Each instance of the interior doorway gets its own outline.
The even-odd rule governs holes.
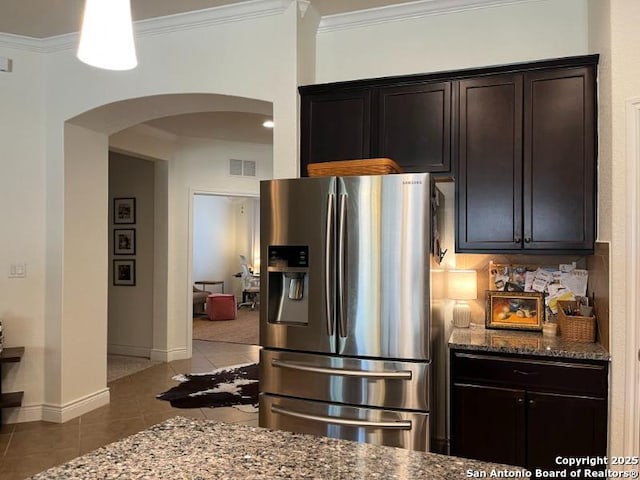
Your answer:
[[[257,272],[260,264],[259,225],[259,198],[254,196],[219,194],[198,192],[193,194],[192,211],[192,242],[193,340],[217,341],[258,345],[259,315],[258,310],[243,302],[246,298],[241,262],[245,261],[250,270]],[[236,306],[233,312],[220,316],[211,311],[214,300],[210,300],[208,295],[214,293],[232,295]],[[223,301],[218,298],[215,302]]]

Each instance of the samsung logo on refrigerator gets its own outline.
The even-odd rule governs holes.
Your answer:
[[[402,183],[404,185],[415,185],[420,184],[420,186],[423,182],[420,180],[403,180]]]

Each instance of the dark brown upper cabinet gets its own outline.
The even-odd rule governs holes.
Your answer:
[[[521,251],[529,253],[592,253],[595,237],[595,205],[596,201],[595,154],[596,135],[595,64],[578,67],[543,69],[459,81],[458,144],[458,173],[456,185],[456,251],[469,253]]]
[[[374,138],[376,156],[394,159],[407,172],[450,172],[451,154],[451,82],[437,82],[423,84],[381,88],[378,92],[378,131]]]
[[[303,95],[301,102],[301,175],[307,175],[306,166],[310,163],[366,158],[370,157],[370,129],[371,91],[367,89],[349,90],[312,95]]]
[[[451,82],[412,82],[400,81],[396,84],[387,80],[377,84],[367,84],[359,88],[339,86],[317,86],[301,87],[301,149],[300,174],[306,176],[308,163],[382,157],[391,158],[407,172],[428,172],[447,173],[451,168]]]
[[[522,100],[523,82],[521,74],[508,74],[459,81],[460,102],[459,111],[459,155],[458,174],[456,178],[457,204],[457,251],[470,249],[501,250],[520,250],[522,246]]]
[[[456,182],[456,251],[464,253],[592,253],[595,239],[596,197],[596,84],[597,54],[458,71],[360,80],[300,87],[301,102],[300,175],[306,176],[308,163],[380,157],[392,158],[407,172],[431,172],[437,176],[453,176]]]

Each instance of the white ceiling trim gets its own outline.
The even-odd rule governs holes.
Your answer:
[[[394,5],[385,6],[371,9],[332,15],[322,17],[317,33],[324,33],[333,31],[350,29],[391,22],[466,11],[470,10],[531,2],[541,0],[417,0],[417,1]]]
[[[293,0],[252,0],[245,2],[172,15],[134,22],[135,37],[144,37],[163,34],[171,32],[200,28],[281,14],[290,6]],[[76,48],[79,37],[79,32],[67,34],[40,39],[31,37],[10,34],[0,33],[0,47],[10,48],[39,53],[51,53]]]

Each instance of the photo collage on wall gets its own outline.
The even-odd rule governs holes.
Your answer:
[[[524,292],[529,293],[538,292],[544,295],[545,305],[553,314],[557,313],[557,300],[575,300],[583,297],[588,303],[587,294],[588,271],[577,268],[576,263],[545,266],[535,265],[497,264],[490,261],[489,268],[489,291],[510,292]]]
[[[113,258],[113,286],[135,286],[136,282],[136,266],[135,261],[136,247],[136,199],[132,197],[127,198],[114,198],[113,205],[113,253],[114,257],[122,256],[126,258]]]

